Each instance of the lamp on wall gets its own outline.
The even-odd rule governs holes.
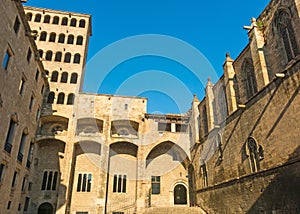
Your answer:
[[[238,108],[246,108],[246,105],[242,104],[238,104]]]
[[[285,74],[283,73],[277,73],[274,75],[278,78],[284,78],[285,76]]]

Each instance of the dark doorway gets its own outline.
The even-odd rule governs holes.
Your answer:
[[[53,206],[49,203],[44,203],[40,205],[38,209],[38,214],[53,214]]]
[[[179,184],[175,186],[174,191],[174,204],[187,204],[187,190],[185,186],[181,184]]]

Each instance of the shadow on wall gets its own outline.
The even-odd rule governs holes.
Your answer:
[[[262,194],[261,195],[252,206],[247,213],[255,214],[260,212],[265,213],[300,213],[300,146],[291,154],[289,159],[285,166],[281,168],[275,169],[276,176],[272,180],[266,188],[261,190]]]

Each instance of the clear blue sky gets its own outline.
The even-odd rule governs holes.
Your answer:
[[[223,1],[225,0],[212,1],[189,0],[185,1],[173,0],[95,0],[30,0],[24,5],[68,11],[92,14],[92,28],[93,34],[90,41],[88,56],[88,64],[85,78],[84,91],[88,92],[117,94],[148,97],[148,113],[183,113],[189,110],[194,92],[201,99],[204,95],[203,85],[205,86],[207,77],[211,76],[213,82],[223,73],[222,68],[226,52],[230,52],[233,59],[237,57],[248,42],[247,32],[242,27],[250,24],[251,17],[257,17],[269,2],[265,0]],[[179,39],[173,44],[157,39],[161,42],[155,43],[151,35],[141,40],[146,42],[136,42],[137,39],[126,41],[123,45],[119,45],[119,41],[126,38],[146,34],[153,34],[170,36],[170,40]],[[193,51],[184,53],[182,43],[191,45],[188,49],[196,48],[208,61],[204,59],[192,59],[195,55]],[[140,49],[146,53],[134,55],[134,53],[122,55],[119,59],[117,55],[132,49]],[[157,48],[164,53],[160,55],[154,50],[152,55],[145,51],[148,47],[143,48],[144,44]],[[111,68],[104,68],[102,62],[111,58],[116,61]],[[202,70],[195,66],[190,67],[186,64],[206,64],[211,63],[213,69],[208,69],[205,65]],[[184,55],[185,59],[171,58],[172,54]]]

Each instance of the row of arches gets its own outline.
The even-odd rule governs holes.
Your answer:
[[[55,55],[53,53],[53,51],[49,50],[45,53],[45,58],[43,58],[47,61],[51,61],[54,60],[56,62],[62,62],[62,61],[66,63],[71,63],[71,62],[72,54],[69,52],[65,53],[63,59],[63,53],[60,51],[56,52]],[[81,55],[79,53],[75,53],[73,57],[73,61],[72,62],[75,64],[80,64]],[[41,57],[42,59],[44,55],[44,51],[40,49],[38,52],[39,52],[40,59]],[[54,59],[53,56],[53,54],[54,55]]]
[[[58,82],[58,79],[59,75],[58,71],[53,71],[51,75],[51,77],[50,81],[53,82]],[[67,83],[68,81],[68,72],[62,72],[60,80],[61,83]],[[77,73],[72,73],[71,75],[70,82],[71,84],[75,84],[77,83],[78,75]]]
[[[26,15],[28,21],[41,22],[50,24],[51,23],[57,25],[59,24],[65,26],[77,27],[78,26],[80,28],[85,28],[86,22],[84,19],[80,19],[79,22],[76,18],[72,18],[70,19],[66,17],[63,17],[60,22],[60,17],[56,16],[53,17],[51,22],[51,16],[49,15],[45,15],[42,21],[42,15],[38,13],[36,14],[35,15],[30,12],[29,11]],[[34,19],[33,17],[34,15]]]
[[[56,104],[65,104],[65,97],[65,93],[61,92],[58,95],[57,99]],[[66,104],[69,105],[73,105],[74,103],[75,98],[75,94],[73,93],[69,93],[71,94],[68,94],[67,98],[67,102]],[[55,99],[55,92],[51,91],[48,95],[47,102],[49,104],[53,104]]]
[[[66,37],[66,35],[62,33],[57,36],[58,35],[54,32],[51,32],[49,35],[48,42],[56,42],[56,38],[58,38],[57,42],[60,43],[64,44],[66,40],[67,42],[67,44],[74,44],[75,40],[75,36],[71,34],[67,36],[67,40]],[[43,31],[40,34],[39,41],[47,41],[47,32]],[[83,43],[83,36],[80,35],[76,37],[76,45],[82,45]],[[32,31],[35,33],[37,33],[37,31]]]

